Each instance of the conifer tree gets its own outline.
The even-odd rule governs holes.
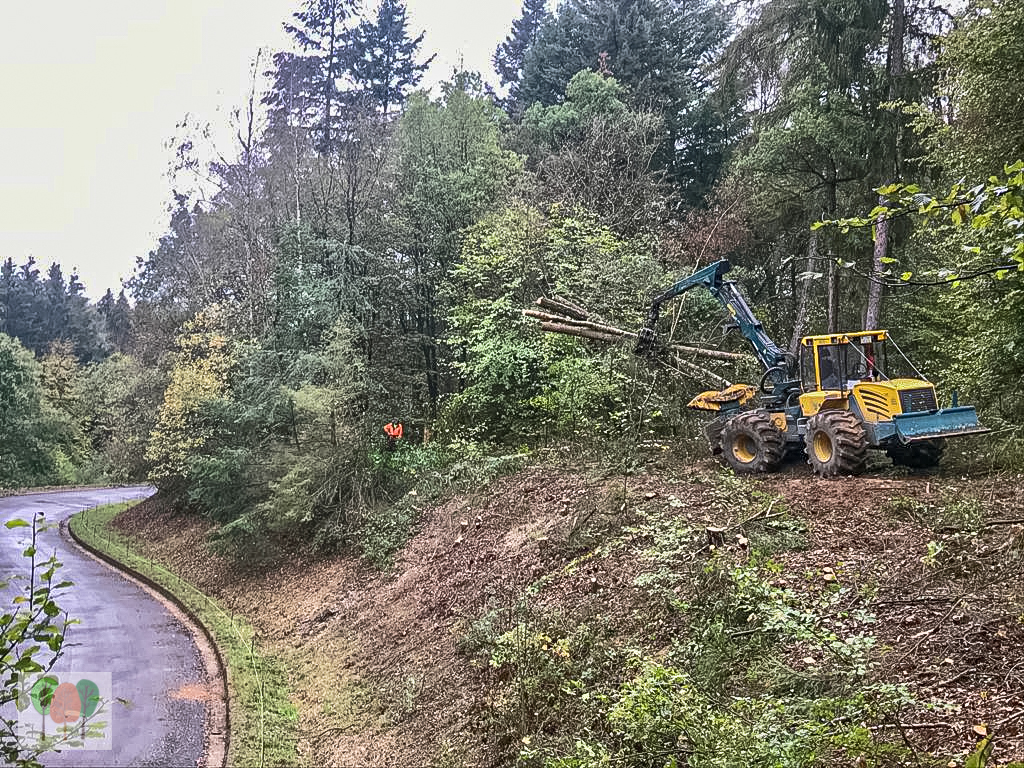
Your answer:
[[[115,301],[111,288],[104,295],[97,304],[97,308],[104,322],[106,334],[115,351],[122,352],[127,352],[130,344],[131,320],[131,309],[123,288],[119,293]]]
[[[301,53],[281,52],[274,55],[273,85],[262,101],[268,108],[272,127],[296,126],[310,132],[318,149],[325,154],[333,145],[341,100],[338,85],[343,75],[345,21],[353,14],[354,0],[305,0],[302,10],[293,14],[296,23],[285,23],[285,28],[301,49]]]
[[[612,76],[630,90],[633,106],[661,113],[665,123],[665,139],[655,161],[683,187],[690,202],[698,202],[713,183],[724,160],[724,150],[734,137],[730,112],[718,106],[715,65],[729,31],[725,11],[717,0],[684,3],[677,0],[564,0],[556,14],[543,20],[534,43],[526,50],[516,96],[524,108],[538,102],[545,106],[561,103],[569,82],[577,72],[587,69]]]
[[[425,62],[417,63],[416,59],[424,37],[422,32],[415,38],[410,38],[407,29],[407,6],[399,0],[382,0],[377,9],[375,20],[363,20],[346,35],[345,60],[346,73],[355,84],[355,97],[386,117],[392,108],[403,106],[409,91],[418,85],[435,56],[431,55]]]
[[[519,85],[522,77],[524,64],[527,52],[535,43],[543,23],[550,19],[546,0],[524,0],[523,11],[520,17],[513,21],[511,32],[495,51],[492,59],[493,65],[502,85],[509,87],[508,104],[514,112],[526,106],[518,103]]]

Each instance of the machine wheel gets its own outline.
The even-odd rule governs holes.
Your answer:
[[[832,477],[842,474],[857,474],[863,471],[866,465],[867,453],[867,439],[862,425],[856,416],[847,411],[827,410],[814,415],[809,419],[805,436],[805,446],[808,459],[816,474],[822,477]]]
[[[764,410],[755,410],[738,414],[726,422],[721,434],[721,449],[724,460],[734,470],[740,472],[767,472],[777,470],[782,463],[785,451],[785,437],[772,421],[769,413]]]
[[[710,453],[714,456],[719,456],[722,452],[722,433],[727,422],[720,417],[708,422],[704,426],[704,433]]]
[[[916,469],[930,468],[938,465],[944,452],[945,442],[944,438],[937,438],[904,445],[893,445],[886,450],[887,456],[892,459],[894,464]]]

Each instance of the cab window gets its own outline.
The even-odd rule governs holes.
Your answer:
[[[818,347],[818,353],[820,376],[820,388],[824,390],[839,390],[844,389],[843,355],[839,345],[823,345]]]
[[[802,385],[803,391],[808,392],[817,391],[816,375],[814,363],[813,347],[809,345],[801,347],[800,361]]]

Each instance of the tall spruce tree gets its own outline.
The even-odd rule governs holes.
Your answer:
[[[43,296],[47,311],[43,320],[43,336],[48,340],[64,340],[68,338],[67,334],[69,321],[68,292],[68,287],[60,264],[55,262],[49,267],[46,277],[43,281]]]
[[[526,54],[537,40],[542,24],[550,20],[550,13],[547,9],[547,0],[524,0],[522,15],[513,22],[511,32],[495,51],[492,60],[494,68],[503,86],[508,86],[508,94],[507,105],[513,114],[526,108],[519,100],[519,90]]]
[[[16,268],[12,258],[7,258],[0,266],[0,333],[14,334],[9,329],[14,320],[17,311],[18,291],[18,285],[16,281]]]
[[[108,288],[105,294],[97,303],[97,308],[103,320],[107,337],[116,352],[127,352],[130,345],[131,323],[131,308],[123,289],[119,293],[115,300],[112,290]]]
[[[281,128],[292,125],[312,133],[315,146],[323,153],[329,152],[333,145],[342,101],[339,85],[343,77],[345,54],[345,22],[353,14],[355,0],[305,0],[301,10],[293,14],[294,23],[286,23],[284,27],[301,49],[301,53],[279,52],[273,58],[273,85],[262,101],[268,108],[272,127]]]
[[[48,338],[46,300],[42,281],[34,258],[30,257],[22,264],[16,266],[12,259],[8,258],[0,268],[0,301],[3,324],[0,331],[19,340],[23,345],[34,351],[39,352],[45,348]]]
[[[409,38],[406,5],[398,0],[383,0],[377,8],[375,20],[363,20],[345,35],[346,42],[344,60],[346,74],[354,83],[356,96],[364,103],[371,106],[385,118],[390,110],[404,105],[409,91],[417,86],[435,57],[431,56],[421,63],[417,63],[417,58],[424,36],[422,32],[415,38]]]

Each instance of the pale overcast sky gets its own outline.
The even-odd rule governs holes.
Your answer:
[[[242,103],[249,89],[250,67],[258,49],[279,50],[289,44],[281,25],[299,5],[298,0],[61,0],[49,3],[3,0],[0,30],[0,79],[3,101],[0,116],[0,260],[12,257],[19,265],[31,254],[44,266],[59,260],[67,274],[76,267],[93,300],[131,274],[136,256],[145,256],[165,229],[170,191],[166,173],[170,157],[166,144],[185,114],[214,125],[226,125],[230,109]],[[426,30],[423,52],[439,54],[428,76],[433,83],[445,78],[460,62],[494,80],[489,58],[521,10],[522,0],[407,0],[412,34]]]

